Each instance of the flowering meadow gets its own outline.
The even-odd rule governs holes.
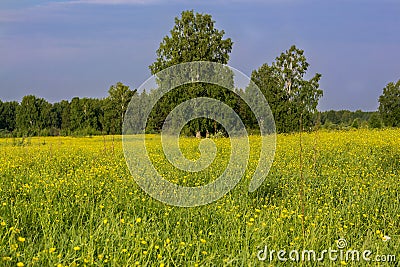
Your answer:
[[[372,250],[371,259],[376,254],[397,256],[396,263],[381,262],[379,266],[397,266],[400,255],[400,129],[372,130],[361,129],[346,131],[301,133],[277,136],[277,148],[273,165],[262,186],[252,193],[248,193],[248,184],[258,161],[259,137],[250,136],[251,152],[246,172],[240,183],[233,190],[217,201],[201,207],[185,208],[169,206],[151,198],[138,186],[128,170],[122,149],[121,136],[75,137],[47,137],[0,139],[0,266],[295,266],[294,262],[262,261],[256,255],[267,246],[271,250],[307,249],[321,251],[337,247],[338,240],[346,239],[347,249]],[[146,137],[149,155],[156,169],[167,179],[175,183],[188,186],[204,185],[221,175],[228,163],[230,154],[229,139],[223,138],[214,139],[218,150],[216,159],[207,170],[195,174],[183,172],[173,167],[164,157],[159,135],[150,135]],[[378,262],[331,261],[327,258],[320,262],[307,261],[298,263],[299,266],[377,266]],[[198,138],[182,138],[180,144],[184,154],[191,159],[199,158]]]

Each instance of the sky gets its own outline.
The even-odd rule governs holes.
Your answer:
[[[370,111],[378,109],[378,99],[387,83],[400,80],[400,0],[349,0],[345,1],[305,0],[168,0],[61,0],[57,1],[35,0],[0,0],[0,100],[5,101],[21,101],[23,96],[31,94],[44,98],[53,103],[65,99],[69,100],[76,96],[102,98],[107,96],[109,87],[119,81],[136,89],[151,76],[149,66],[156,60],[156,51],[163,37],[167,35],[174,25],[174,19],[184,10],[210,14],[219,30],[224,30],[226,38],[231,38],[234,43],[228,64],[249,76],[264,63],[272,64],[275,58],[294,44],[304,50],[310,66],[307,77],[311,78],[316,72],[323,74],[319,85],[325,92],[319,103],[319,110],[341,109]]]

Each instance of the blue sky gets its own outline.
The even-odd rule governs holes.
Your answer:
[[[162,39],[174,25],[174,18],[184,10],[192,9],[197,12],[212,14],[218,29],[223,29],[234,42],[229,64],[248,75],[264,63],[270,64],[280,53],[294,44],[304,50],[310,65],[310,76],[316,72],[322,73],[321,86],[325,93],[318,106],[322,110],[336,109],[365,110],[377,110],[378,98],[387,82],[400,80],[400,1],[392,0],[315,1],[309,0],[238,0],[191,1],[175,0],[73,0],[69,1],[19,0],[1,0],[0,5],[0,98],[4,101],[15,100],[20,101],[24,95],[33,94],[53,102],[74,97],[105,97],[110,86],[120,81],[136,89],[151,75],[148,67],[156,58],[156,51]]]

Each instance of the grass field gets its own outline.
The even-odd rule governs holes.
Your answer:
[[[0,266],[231,266],[294,266],[294,262],[260,261],[256,254],[267,245],[270,250],[311,250],[320,251],[337,248],[337,241],[343,237],[347,242],[346,249],[371,250],[373,255],[397,255],[397,263],[380,263],[380,266],[396,266],[400,258],[400,130],[354,130],[356,131],[303,133],[302,166],[300,166],[300,134],[277,135],[277,149],[274,163],[263,185],[255,193],[248,193],[247,186],[257,161],[257,137],[251,137],[252,150],[248,168],[244,177],[235,189],[216,202],[201,207],[183,208],[168,206],[153,199],[140,189],[128,171],[122,149],[121,137],[105,137],[81,138],[63,137],[20,139],[0,139]],[[171,167],[162,155],[159,136],[153,135],[147,137],[151,157],[157,169],[173,182],[186,185],[205,184],[222,173],[229,159],[229,143],[227,139],[215,139],[218,149],[217,158],[207,171],[191,176]],[[306,261],[297,265],[311,266],[377,266],[378,262],[330,261],[327,257],[321,262]],[[182,142],[182,148],[188,157],[198,157],[197,139],[186,138]]]

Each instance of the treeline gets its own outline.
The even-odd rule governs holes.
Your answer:
[[[378,111],[371,111],[367,112],[359,110],[354,111],[344,110],[334,111],[336,110],[328,110],[320,113],[319,122],[322,128],[330,130],[339,130],[355,128],[383,128],[383,123],[381,117]]]
[[[128,86],[119,82],[109,88],[109,96],[103,99],[74,97],[71,101],[64,100],[56,103],[50,103],[44,99],[31,95],[25,96],[20,103],[14,101],[3,103],[0,99],[0,134],[3,136],[34,136],[38,135],[45,136],[74,135],[121,134],[123,117],[127,106],[131,98],[136,92],[136,90],[130,90]]]
[[[150,98],[154,92],[146,92],[138,93],[122,83],[118,83],[110,87],[109,96],[103,99],[74,97],[71,101],[64,100],[52,104],[44,99],[31,95],[25,96],[20,104],[16,101],[6,102],[0,101],[0,136],[43,136],[74,135],[79,136],[109,134],[121,134],[124,115],[130,100],[134,94],[141,98]],[[316,112],[312,117],[312,124],[310,129],[321,128],[331,130],[338,130],[356,128],[381,128],[387,126],[393,127],[400,126],[393,120],[384,122],[380,111],[365,112],[360,110],[355,111],[343,110]],[[221,90],[225,96],[225,100],[239,115],[250,132],[255,132],[258,128],[257,122],[244,102],[236,95],[232,93],[228,100],[226,91]],[[184,128],[183,133],[187,135],[195,135],[198,130],[204,135],[209,134],[223,133],[222,126],[205,118],[200,124],[199,129],[194,123]],[[149,118],[146,130],[149,133],[160,133],[166,111],[160,110],[163,105],[157,105]],[[275,109],[273,114],[276,122],[283,122],[289,116],[285,113],[282,117]],[[277,128],[278,132],[291,132],[299,130],[293,122],[293,129]],[[168,97],[161,100],[168,103]],[[178,95],[183,93],[177,91]]]
[[[16,101],[8,102],[0,102],[0,136],[32,136],[39,135],[43,136],[74,135],[79,136],[107,134],[121,134],[123,117],[130,100],[134,94],[142,98],[151,98],[152,92],[143,92],[139,94],[120,82],[110,88],[108,97],[101,99],[76,97],[69,101],[64,100],[52,104],[41,98],[31,95],[25,96],[20,104]],[[330,130],[357,128],[380,128],[385,126],[378,111],[371,112],[342,110],[338,111],[331,110],[317,113],[313,116],[313,128],[318,127]],[[244,102],[232,94],[230,103],[244,121],[247,128],[250,132],[257,131],[257,123],[250,113]],[[195,135],[198,129],[204,136],[206,132],[211,134],[224,133],[220,125],[205,119],[200,128],[195,126],[184,128],[184,135]],[[148,121],[147,133],[160,133],[164,114],[156,107]],[[286,117],[278,117],[278,114],[274,114],[276,121],[283,121]],[[278,129],[278,132],[290,132],[282,129]],[[297,131],[296,127],[291,131]]]

